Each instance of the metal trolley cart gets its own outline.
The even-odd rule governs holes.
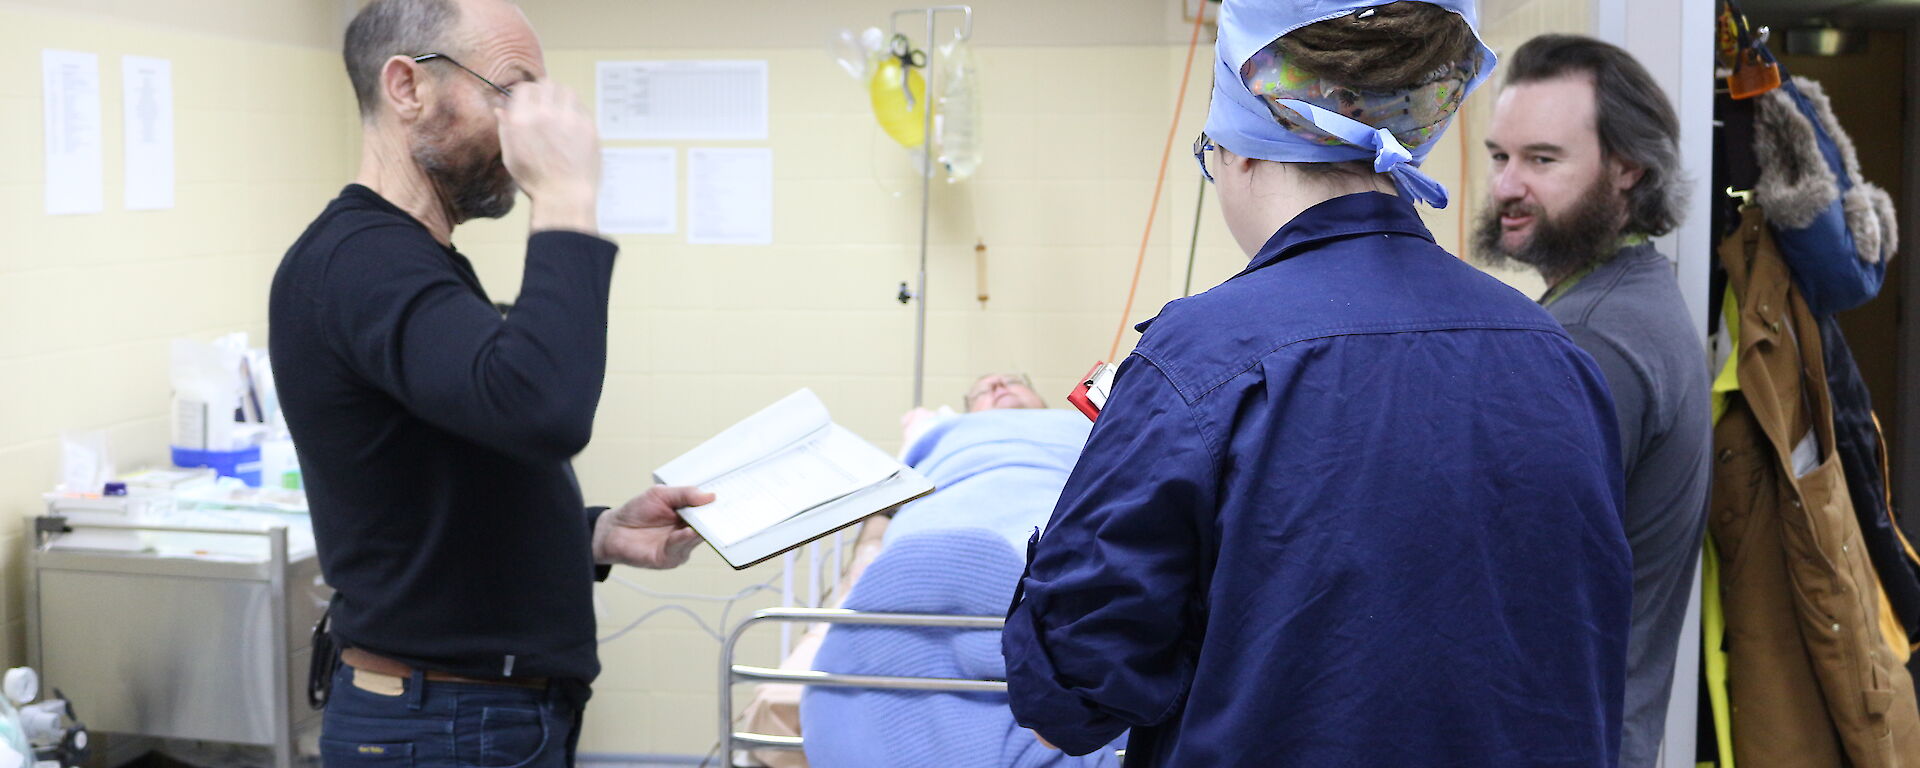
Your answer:
[[[312,629],[332,593],[321,581],[314,552],[289,553],[286,525],[228,528],[112,522],[82,522],[45,516],[36,520],[34,540],[27,559],[26,640],[30,664],[42,672],[48,691],[57,688],[86,705],[89,724],[96,731],[114,735],[220,742],[271,748],[274,768],[292,768],[297,758],[296,736],[320,722],[304,698]],[[51,543],[74,531],[132,535],[156,533],[256,537],[265,539],[265,558],[160,556],[151,552],[63,549]]]

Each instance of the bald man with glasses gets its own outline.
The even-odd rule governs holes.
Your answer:
[[[322,212],[286,254],[271,286],[270,343],[285,413],[301,457],[323,574],[336,593],[317,648],[316,699],[325,703],[321,755],[328,768],[348,766],[571,765],[589,686],[599,671],[591,586],[614,564],[668,569],[684,562],[699,539],[674,510],[712,500],[694,489],[654,487],[614,511],[586,507],[569,462],[589,441],[604,373],[609,285],[617,247],[595,234],[600,154],[594,125],[570,90],[549,82],[539,41],[520,10],[504,0],[373,0],[346,30],[344,57],[363,121],[359,175]],[[507,315],[498,311],[451,236],[461,222],[507,214],[522,191],[532,203],[521,292]]]

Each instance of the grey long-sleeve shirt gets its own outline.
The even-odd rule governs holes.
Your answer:
[[[1546,306],[1576,342],[1597,361],[1613,393],[1619,424],[1627,493],[1626,529],[1633,556],[1634,592],[1621,756],[1622,768],[1652,768],[1663,736],[1677,649],[1703,534],[1710,475],[1711,432],[1710,383],[1703,343],[1692,326],[1671,263],[1649,244],[1625,247]]]

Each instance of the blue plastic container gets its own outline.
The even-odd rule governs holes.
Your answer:
[[[179,467],[209,467],[215,469],[219,475],[238,479],[250,487],[260,487],[262,482],[262,471],[261,452],[258,446],[236,451],[208,451],[188,449],[174,446],[172,450],[172,463]]]

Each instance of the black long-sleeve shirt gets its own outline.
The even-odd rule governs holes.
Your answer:
[[[568,460],[587,444],[604,376],[608,293],[616,245],[578,232],[542,232],[530,236],[521,294],[506,317],[492,305],[466,257],[434,240],[422,224],[368,188],[351,184],[332,202],[284,256],[271,288],[269,343],[283,409],[300,455],[323,574],[336,593],[333,628],[339,641],[429,669],[484,676],[549,676],[591,681],[598,673],[591,592],[596,573],[589,540],[594,514],[586,511]]]

